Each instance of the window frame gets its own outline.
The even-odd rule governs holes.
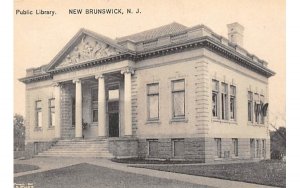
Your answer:
[[[97,122],[98,124],[98,105],[99,98],[98,93],[98,87],[95,86],[91,88],[91,122],[96,124]],[[94,115],[94,111],[97,111],[96,115],[95,113]],[[94,121],[95,117],[97,120],[97,121]],[[95,93],[95,97],[94,95]],[[97,127],[98,125],[97,123]],[[95,100],[96,99],[98,100]]]
[[[183,146],[183,152],[182,155],[175,155],[175,143],[177,142],[181,142],[184,144],[182,145],[185,146],[185,144],[184,139],[182,138],[174,138],[176,139],[171,139],[172,145],[172,156],[175,158],[184,158],[185,154],[185,147],[184,148]]]
[[[259,95],[258,93],[254,93],[254,122],[255,124],[259,124],[260,122],[260,113],[258,112],[257,111],[260,105]]]
[[[212,79],[212,86],[213,84],[214,83],[216,84],[216,88],[214,88],[212,87],[212,99],[211,97],[212,103],[212,117],[216,119],[219,118],[219,93],[220,93],[219,89],[220,91],[219,87],[220,89],[219,85],[219,81],[214,79]],[[215,105],[215,113],[216,113],[214,116],[213,109],[214,111],[214,106],[213,99],[215,95],[216,99],[215,97],[216,100]]]
[[[214,138],[216,148],[216,152],[215,156],[218,158],[222,158],[222,139],[220,138]]]
[[[236,86],[234,85],[230,85],[229,90],[230,88],[229,95],[229,119],[235,121],[236,121],[237,117],[237,112],[236,107],[237,103],[236,90]],[[233,100],[233,108],[231,108],[232,106],[232,98]],[[233,93],[231,89],[234,88]],[[233,114],[233,118],[232,116],[231,114]]]
[[[55,98],[51,98],[49,99],[48,100],[48,105],[49,113],[48,111],[49,117],[48,127],[51,128],[55,127]],[[52,119],[52,111],[54,108],[54,119]],[[51,101],[53,101],[53,104],[51,104]],[[54,121],[54,126],[53,124]]]
[[[238,145],[239,147],[238,138],[232,138],[233,148],[233,153],[234,157],[238,157],[239,156],[239,152]]]
[[[146,140],[148,148],[147,153],[147,157],[150,158],[158,158],[159,157],[159,153],[158,146],[159,148],[159,143],[158,139],[148,139]],[[156,142],[157,144],[157,154],[155,155],[150,155],[150,142]]]
[[[186,81],[183,77],[182,79],[178,79],[174,80],[171,81],[171,92],[172,98],[171,96],[172,104],[172,119],[185,119],[186,117],[186,95],[185,97],[186,93]],[[183,93],[183,113],[185,114],[181,115],[175,115],[174,99],[174,95],[179,93]],[[179,82],[183,82],[183,84],[184,88],[182,89],[175,90],[174,88],[174,84]]]
[[[247,96],[247,102],[248,100],[247,106],[248,118],[247,116],[248,122],[249,122],[253,123],[254,119],[253,114],[253,100],[254,102],[253,97],[253,93],[252,91],[248,91]],[[250,104],[250,108],[249,110],[249,106]],[[249,118],[250,116],[250,120]]]
[[[151,83],[146,85],[147,91],[147,120],[150,121],[158,121],[160,117],[159,113],[160,111],[160,109],[159,105],[160,107],[159,92],[159,83],[157,82],[153,83]],[[151,113],[151,109],[150,98],[152,98],[153,97],[157,97],[157,117],[150,117]],[[150,87],[152,86],[156,86],[157,84],[157,92],[153,93],[150,93]]]
[[[228,84],[224,82],[221,82],[221,92],[220,90],[221,96],[221,112],[220,116],[221,120],[228,120]],[[223,91],[223,87],[224,85],[224,90],[226,91]]]
[[[41,127],[42,129],[42,115],[43,117],[42,110],[42,100],[36,100],[35,103],[35,127],[40,129]],[[41,119],[40,121],[39,113],[41,113]],[[41,122],[41,125],[38,123]],[[39,104],[41,105],[38,105]]]

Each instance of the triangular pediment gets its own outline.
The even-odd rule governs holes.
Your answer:
[[[116,55],[126,51],[123,47],[115,43],[113,40],[95,33],[88,31],[82,28],[71,40],[61,51],[52,61],[49,66],[48,70],[62,68],[82,63],[87,61],[99,59],[108,57]]]

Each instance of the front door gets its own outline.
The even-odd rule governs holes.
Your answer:
[[[109,137],[119,137],[119,113],[117,112],[115,113],[109,113]]]

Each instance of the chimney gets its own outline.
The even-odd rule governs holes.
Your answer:
[[[237,22],[233,22],[235,23],[227,24],[228,32],[228,37],[229,41],[237,45],[242,46],[243,46],[243,35],[244,27]]]

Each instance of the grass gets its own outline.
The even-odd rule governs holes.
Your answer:
[[[194,184],[168,179],[159,178],[142,175],[120,171],[98,166],[93,165],[84,163],[74,165],[58,169],[51,170],[43,172],[26,175],[14,178],[14,182],[18,184],[26,184],[31,183],[35,187],[51,188],[55,187],[64,188],[92,188],[96,187],[115,188],[150,188],[184,188],[209,188],[205,186]]]
[[[286,186],[286,163],[281,161],[273,160],[266,160],[261,162],[239,163],[228,164],[224,164],[202,165],[204,164],[180,165],[173,164],[167,165],[140,165],[134,167],[143,168],[179,173],[193,175],[209,177],[238,181],[266,185],[284,187]]]
[[[14,173],[24,172],[29,171],[31,171],[39,169],[39,167],[34,165],[22,164],[14,164]]]

